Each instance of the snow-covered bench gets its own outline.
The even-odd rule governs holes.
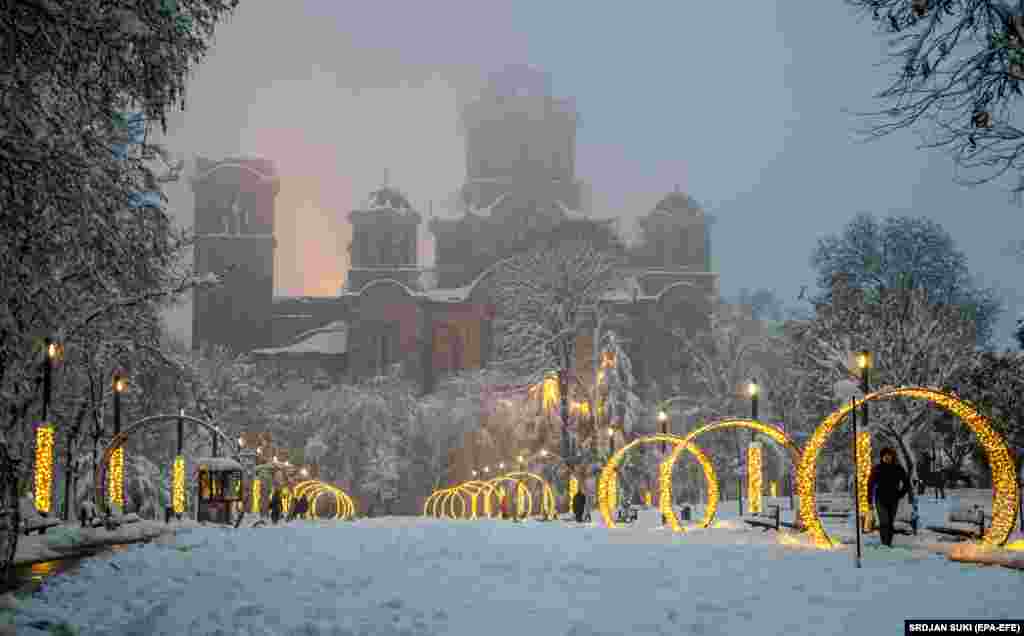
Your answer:
[[[846,496],[822,495],[817,498],[816,506],[819,517],[830,518],[847,518],[853,514],[854,503],[852,499]]]
[[[928,526],[927,529],[938,533],[967,538],[980,538],[984,533],[987,514],[985,509],[975,503],[973,506],[960,506],[947,513],[947,526]]]
[[[33,501],[29,497],[24,497],[19,500],[19,510],[21,521],[21,529],[24,534],[28,535],[32,532],[37,531],[40,535],[45,533],[47,529],[61,524],[59,520],[41,516],[36,509]]]
[[[781,524],[781,507],[776,504],[766,506],[762,511],[746,515],[743,519],[744,522],[754,527],[760,527],[763,531],[774,530],[779,531]]]

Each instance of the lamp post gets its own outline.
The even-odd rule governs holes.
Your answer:
[[[108,501],[116,504],[123,509],[124,504],[123,481],[123,468],[124,464],[123,447],[115,448],[111,456],[109,470],[113,488],[109,488]],[[121,431],[121,396],[127,388],[127,378],[120,372],[115,372],[112,379],[114,419],[113,426],[113,437],[115,440]]]
[[[615,438],[614,440],[615,429],[609,426],[607,430],[609,438],[609,457],[614,454],[615,450]]]
[[[869,384],[869,372],[873,362],[871,351],[863,350],[857,354],[857,365],[860,372],[861,390],[865,398],[870,389]],[[864,431],[869,431],[869,421],[868,404],[865,399],[862,404],[862,416],[861,420]],[[855,448],[854,459],[855,470],[858,465],[857,460],[856,446],[857,442],[857,429],[858,423],[856,417],[854,420],[854,444]],[[916,500],[913,495],[913,487],[910,488],[911,497],[910,501],[916,506]],[[864,522],[858,517],[858,525]],[[864,511],[866,515],[869,511]]]
[[[659,426],[659,433],[668,435],[669,426],[669,414],[663,409],[658,411],[657,419]],[[663,454],[666,450],[666,443],[662,441],[660,447]]]

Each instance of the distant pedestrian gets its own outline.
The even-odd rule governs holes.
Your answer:
[[[296,503],[294,511],[294,517],[301,518],[308,512],[309,508],[309,502],[306,495],[302,495]]]
[[[276,525],[280,521],[282,509],[282,499],[279,490],[275,490],[271,498],[269,506],[272,523]]]
[[[868,489],[869,501],[874,501],[878,522],[880,538],[883,545],[891,547],[894,533],[894,522],[900,499],[907,495],[910,490],[910,482],[906,471],[897,461],[897,455],[895,449],[888,447],[881,449],[880,458],[880,463],[873,467],[869,478]]]
[[[582,491],[578,491],[574,496],[572,500],[572,509],[577,523],[582,523],[584,520],[584,516],[586,505],[586,497]]]

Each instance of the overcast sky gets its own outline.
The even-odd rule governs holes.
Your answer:
[[[1001,252],[1008,241],[1024,237],[1024,213],[998,185],[966,189],[952,182],[953,166],[945,155],[917,150],[918,138],[910,132],[869,144],[855,144],[853,132],[864,123],[843,110],[871,110],[873,92],[883,87],[891,70],[880,66],[885,46],[868,21],[858,22],[841,1],[587,3],[565,0],[462,0],[343,2],[332,0],[244,0],[234,16],[219,28],[213,48],[190,82],[186,111],[172,117],[167,145],[183,158],[257,154],[274,160],[283,179],[277,206],[276,294],[334,295],[343,281],[350,233],[346,217],[386,175],[423,210],[434,200],[436,215],[465,176],[463,142],[458,129],[458,105],[473,95],[483,74],[505,64],[529,63],[551,73],[556,96],[575,96],[580,115],[576,175],[591,184],[595,215],[621,218],[624,231],[677,184],[719,219],[713,228],[713,258],[725,296],[747,289],[770,288],[791,304],[803,286],[815,283],[807,260],[818,237],[837,232],[859,211],[932,217],[952,233],[983,282],[1003,290],[1009,307],[998,337],[1007,340],[1014,316],[1024,305],[1016,290],[1022,267]],[[173,212],[184,225],[192,224],[192,190],[183,182],[168,189]],[[182,306],[168,318],[173,331],[190,338],[190,307]],[[433,253],[423,228],[420,259],[429,265]]]

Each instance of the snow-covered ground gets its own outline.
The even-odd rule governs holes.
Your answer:
[[[153,544],[132,546],[111,556],[87,560],[76,573],[52,578],[36,596],[21,601],[15,615],[19,634],[43,633],[33,628],[66,621],[83,634],[124,634],[425,635],[438,634],[542,636],[552,634],[899,634],[906,618],[1021,618],[1024,613],[1024,577],[1020,571],[955,563],[925,549],[884,550],[869,536],[862,570],[854,569],[849,547],[825,552],[804,546],[797,538],[742,528],[727,503],[718,527],[675,535],[657,526],[657,511],[647,511],[637,524],[609,530],[592,523],[580,527],[562,523],[462,521],[393,517],[347,522],[295,522],[283,526],[234,530],[208,528],[184,529]],[[945,505],[925,503],[926,518],[942,515]]]

